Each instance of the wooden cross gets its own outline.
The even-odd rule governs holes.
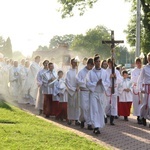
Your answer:
[[[123,43],[125,42],[122,40],[115,41],[114,38],[114,31],[111,30],[111,40],[109,41],[102,41],[102,44],[111,44],[111,52],[112,66],[112,74],[115,74],[115,61],[114,52],[115,44],[118,43],[116,44]],[[111,93],[114,94],[115,93],[114,84],[114,76],[112,79],[112,84]]]

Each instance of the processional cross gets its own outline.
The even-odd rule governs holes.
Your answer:
[[[115,42],[114,37],[114,31],[111,30],[111,40],[109,41],[102,41],[102,44],[111,44],[111,52],[112,66],[112,74],[116,73],[115,72],[115,44],[124,43],[124,41],[122,40],[116,40]],[[115,93],[114,84],[114,76],[112,79],[112,84],[111,93],[114,94]]]

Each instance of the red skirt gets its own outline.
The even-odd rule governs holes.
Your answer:
[[[130,116],[130,111],[132,103],[133,102],[119,102],[118,105],[118,115],[121,116]]]
[[[43,109],[43,113],[46,117],[50,117],[48,116],[52,115],[52,94],[44,94],[44,98]]]
[[[59,111],[56,116],[56,119],[66,119],[67,121],[67,102],[60,102],[59,105]]]
[[[59,110],[59,101],[52,101],[52,115],[55,116],[58,114]]]

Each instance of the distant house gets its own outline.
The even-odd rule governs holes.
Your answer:
[[[69,50],[69,46],[66,44],[60,44],[57,48],[51,49],[48,51],[38,50],[33,52],[32,57],[33,58],[38,55],[42,57],[41,58],[42,60],[46,59],[51,60],[51,58],[55,58],[56,63],[60,63],[63,62],[65,56],[69,56],[68,57],[70,56],[70,58],[73,57],[72,52],[73,51]]]

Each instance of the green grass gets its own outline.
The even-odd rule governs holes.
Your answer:
[[[58,127],[34,116],[28,114],[21,110],[6,103],[2,101],[0,101],[0,150],[52,150],[103,150],[107,149],[93,142],[64,129]]]

